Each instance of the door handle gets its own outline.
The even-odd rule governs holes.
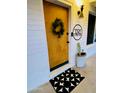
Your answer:
[[[69,35],[68,31],[66,34]]]
[[[66,42],[69,43],[69,41]]]

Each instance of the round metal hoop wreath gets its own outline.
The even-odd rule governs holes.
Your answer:
[[[82,28],[80,24],[76,24],[73,29],[73,30],[72,34],[74,35],[72,35],[75,40],[80,40],[82,36],[82,31],[83,33]]]

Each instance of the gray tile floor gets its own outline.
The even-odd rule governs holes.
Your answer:
[[[74,69],[84,76],[85,76],[85,79],[74,89],[73,90],[71,93],[96,93],[96,56],[95,55],[91,57],[87,60],[86,65],[84,68],[74,68]],[[53,88],[51,84],[49,82],[45,84],[34,90],[28,93],[56,93]]]

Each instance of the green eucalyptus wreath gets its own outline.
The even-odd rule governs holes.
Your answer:
[[[62,34],[63,36],[64,32],[64,27],[63,23],[61,19],[56,18],[54,22],[52,24],[52,30],[53,34],[58,35],[58,38],[60,38]]]

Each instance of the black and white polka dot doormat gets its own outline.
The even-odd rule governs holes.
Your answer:
[[[70,93],[82,80],[86,77],[84,77],[77,72],[76,73],[74,69],[73,71],[70,67],[69,69],[59,75],[54,78],[50,80],[50,84],[51,83],[53,87],[56,92],[57,93]]]

